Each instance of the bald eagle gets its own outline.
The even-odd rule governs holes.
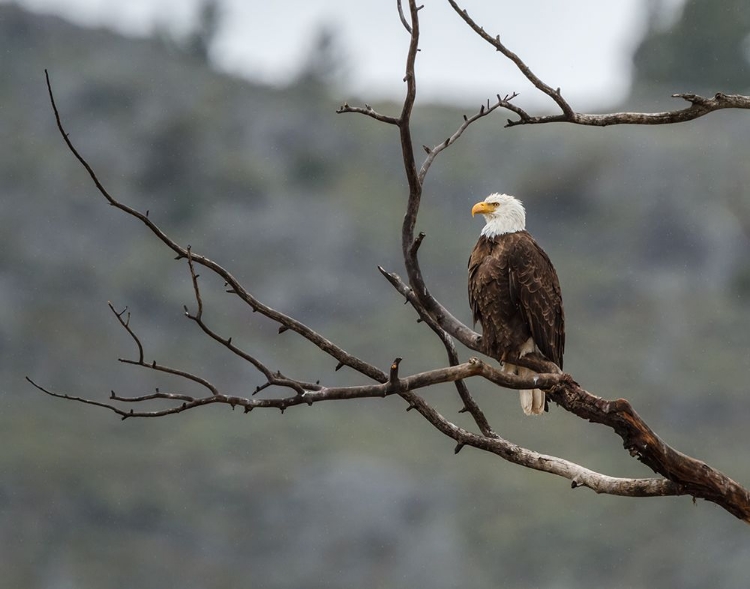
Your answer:
[[[503,371],[523,376],[535,374],[530,369],[510,364],[505,360],[535,352],[562,368],[565,338],[564,315],[560,286],[556,272],[548,256],[525,229],[525,210],[520,201],[512,196],[504,194],[492,194],[472,207],[472,215],[482,214],[487,221],[469,259],[468,272],[468,294],[474,321],[481,323],[486,353],[503,363]],[[526,415],[538,415],[548,409],[544,393],[538,389],[520,391],[521,406]]]

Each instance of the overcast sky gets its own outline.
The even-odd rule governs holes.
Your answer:
[[[401,96],[405,51],[409,39],[398,19],[395,0],[223,0],[223,26],[213,57],[222,69],[270,83],[282,83],[294,74],[321,25],[334,26],[347,53],[350,94],[369,99]],[[630,55],[643,34],[646,21],[646,5],[658,0],[528,0],[513,2],[505,0],[460,0],[460,4],[491,34],[499,34],[506,45],[524,59],[534,72],[550,85],[560,89],[580,109],[616,104],[627,92],[630,79]],[[470,31],[444,0],[421,0],[425,7],[421,12],[422,40],[417,72],[421,98],[451,102],[471,103],[519,90],[526,104],[539,94],[502,57]],[[84,25],[110,27],[130,35],[147,35],[157,26],[181,33],[193,23],[200,0],[18,0],[20,4],[37,11],[57,14]],[[674,11],[683,0],[661,0]]]

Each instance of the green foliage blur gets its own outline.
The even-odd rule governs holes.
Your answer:
[[[347,65],[335,60],[335,35],[327,29],[295,82],[285,89],[260,86],[211,71],[209,47],[129,39],[0,4],[0,185],[4,204],[0,222],[0,432],[0,586],[22,589],[195,588],[525,588],[747,587],[747,527],[713,505],[678,499],[629,499],[601,496],[467,448],[454,457],[452,444],[394,398],[243,414],[215,406],[165,419],[120,421],[107,411],[44,397],[23,381],[26,374],[53,390],[105,400],[111,389],[122,395],[196,388],[116,362],[137,352],[105,304],[129,308],[149,358],[200,373],[228,392],[248,396],[263,379],[203,335],[182,316],[182,304],[195,307],[188,272],[146,229],[107,205],[57,134],[42,75],[48,67],[67,131],[113,195],[148,214],[174,238],[224,265],[264,302],[298,318],[349,350],[385,368],[400,355],[404,374],[445,364],[441,345],[376,271],[377,264],[401,273],[399,234],[406,191],[395,132],[367,118],[333,112],[344,99],[355,105],[368,97],[331,96],[329,88]],[[626,397],[665,440],[748,484],[750,472],[746,371],[750,354],[750,201],[749,194],[750,122],[742,112],[723,112],[686,125],[663,128],[582,129],[566,126],[502,129],[506,114],[483,120],[436,160],[428,178],[418,229],[427,233],[421,252],[423,269],[435,295],[467,323],[466,262],[482,223],[468,214],[473,204],[494,190],[518,195],[527,207],[530,230],[549,253],[561,278],[569,328],[565,367],[590,391],[608,398]],[[618,437],[556,409],[538,420],[523,417],[516,394],[471,382],[472,390],[500,435],[527,447],[564,457],[614,476],[652,475],[623,451]],[[334,384],[363,382],[302,340],[252,313],[205,272],[201,280],[208,323],[271,366],[293,376]],[[692,2],[670,32],[654,32],[637,53],[637,69],[681,92],[678,66],[650,46],[658,43],[676,56],[693,12],[709,3]],[[414,140],[432,146],[458,127],[468,110],[419,104],[414,119]],[[742,90],[744,65],[727,60],[730,78],[712,78],[710,68],[697,67],[698,54],[685,67],[719,90]],[[471,428],[453,389],[444,386],[424,393],[450,419]],[[731,19],[732,42],[749,31],[744,20]],[[720,44],[725,31],[710,25],[701,32]],[[675,108],[664,89],[649,98]],[[378,104],[376,109],[395,114],[398,105]]]

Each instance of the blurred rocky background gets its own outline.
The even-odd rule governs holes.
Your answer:
[[[103,29],[86,29],[9,4],[0,4],[0,188],[2,192],[0,290],[0,585],[18,589],[209,588],[527,588],[746,587],[750,546],[746,526],[713,505],[684,498],[630,499],[601,496],[467,448],[454,457],[453,445],[395,398],[241,414],[222,405],[158,420],[121,420],[107,411],[44,397],[24,381],[26,375],[55,390],[105,400],[112,389],[124,395],[185,388],[185,384],[117,363],[136,350],[106,306],[128,307],[149,359],[194,369],[228,391],[247,396],[263,380],[182,317],[182,304],[194,304],[186,264],[178,261],[141,225],[108,206],[58,136],[43,82],[48,68],[67,131],[113,195],[151,215],[171,236],[228,267],[259,299],[307,323],[347,349],[383,367],[402,355],[404,374],[445,364],[443,348],[376,271],[377,264],[402,273],[398,239],[406,192],[395,131],[366,117],[334,114],[343,99],[354,105],[368,99],[339,93],[347,66],[334,31],[323,26],[297,77],[286,86],[264,86],[215,71],[209,49],[218,16],[209,9],[186,37],[125,38]],[[750,410],[746,401],[750,342],[750,119],[739,110],[672,127],[588,129],[562,125],[503,129],[504,112],[478,123],[436,161],[427,182],[419,228],[428,234],[421,251],[424,272],[435,294],[467,323],[466,261],[482,223],[468,215],[472,204],[494,190],[517,194],[527,206],[530,230],[548,251],[560,274],[568,320],[566,367],[588,390],[607,398],[626,397],[665,441],[750,484]],[[672,92],[750,92],[750,4],[689,0],[673,23],[654,18],[634,56],[633,94],[619,109],[667,110],[682,106]],[[516,395],[472,381],[472,389],[499,433],[517,443],[618,476],[651,476],[651,472],[628,456],[613,433],[553,408],[543,419],[524,419]],[[316,349],[249,311],[205,273],[206,321],[271,365],[300,378],[338,384],[362,382]],[[414,141],[433,146],[452,132],[471,109],[421,104],[414,117]],[[470,427],[453,389],[446,387],[424,392],[449,418]],[[395,114],[399,105],[383,103],[376,109]]]

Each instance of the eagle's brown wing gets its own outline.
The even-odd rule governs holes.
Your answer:
[[[528,235],[518,232],[490,238],[481,235],[472,253],[469,263],[469,299],[474,321],[481,323],[484,349],[487,353],[501,362],[518,354],[531,333],[525,318],[517,301],[511,297],[511,285],[510,258],[518,240],[528,239]]]
[[[485,238],[480,238],[471,254],[468,265],[468,295],[474,326],[478,321],[481,325],[482,309],[493,303],[497,297],[496,293],[498,278],[507,276],[507,268],[498,267],[494,264],[487,264],[487,259],[493,252],[493,243]],[[490,302],[483,299],[491,298]],[[489,292],[489,286],[493,291]]]
[[[560,285],[556,272],[548,256],[525,230],[509,253],[508,263],[511,300],[518,305],[535,343],[543,355],[562,369],[565,340],[564,315]]]

